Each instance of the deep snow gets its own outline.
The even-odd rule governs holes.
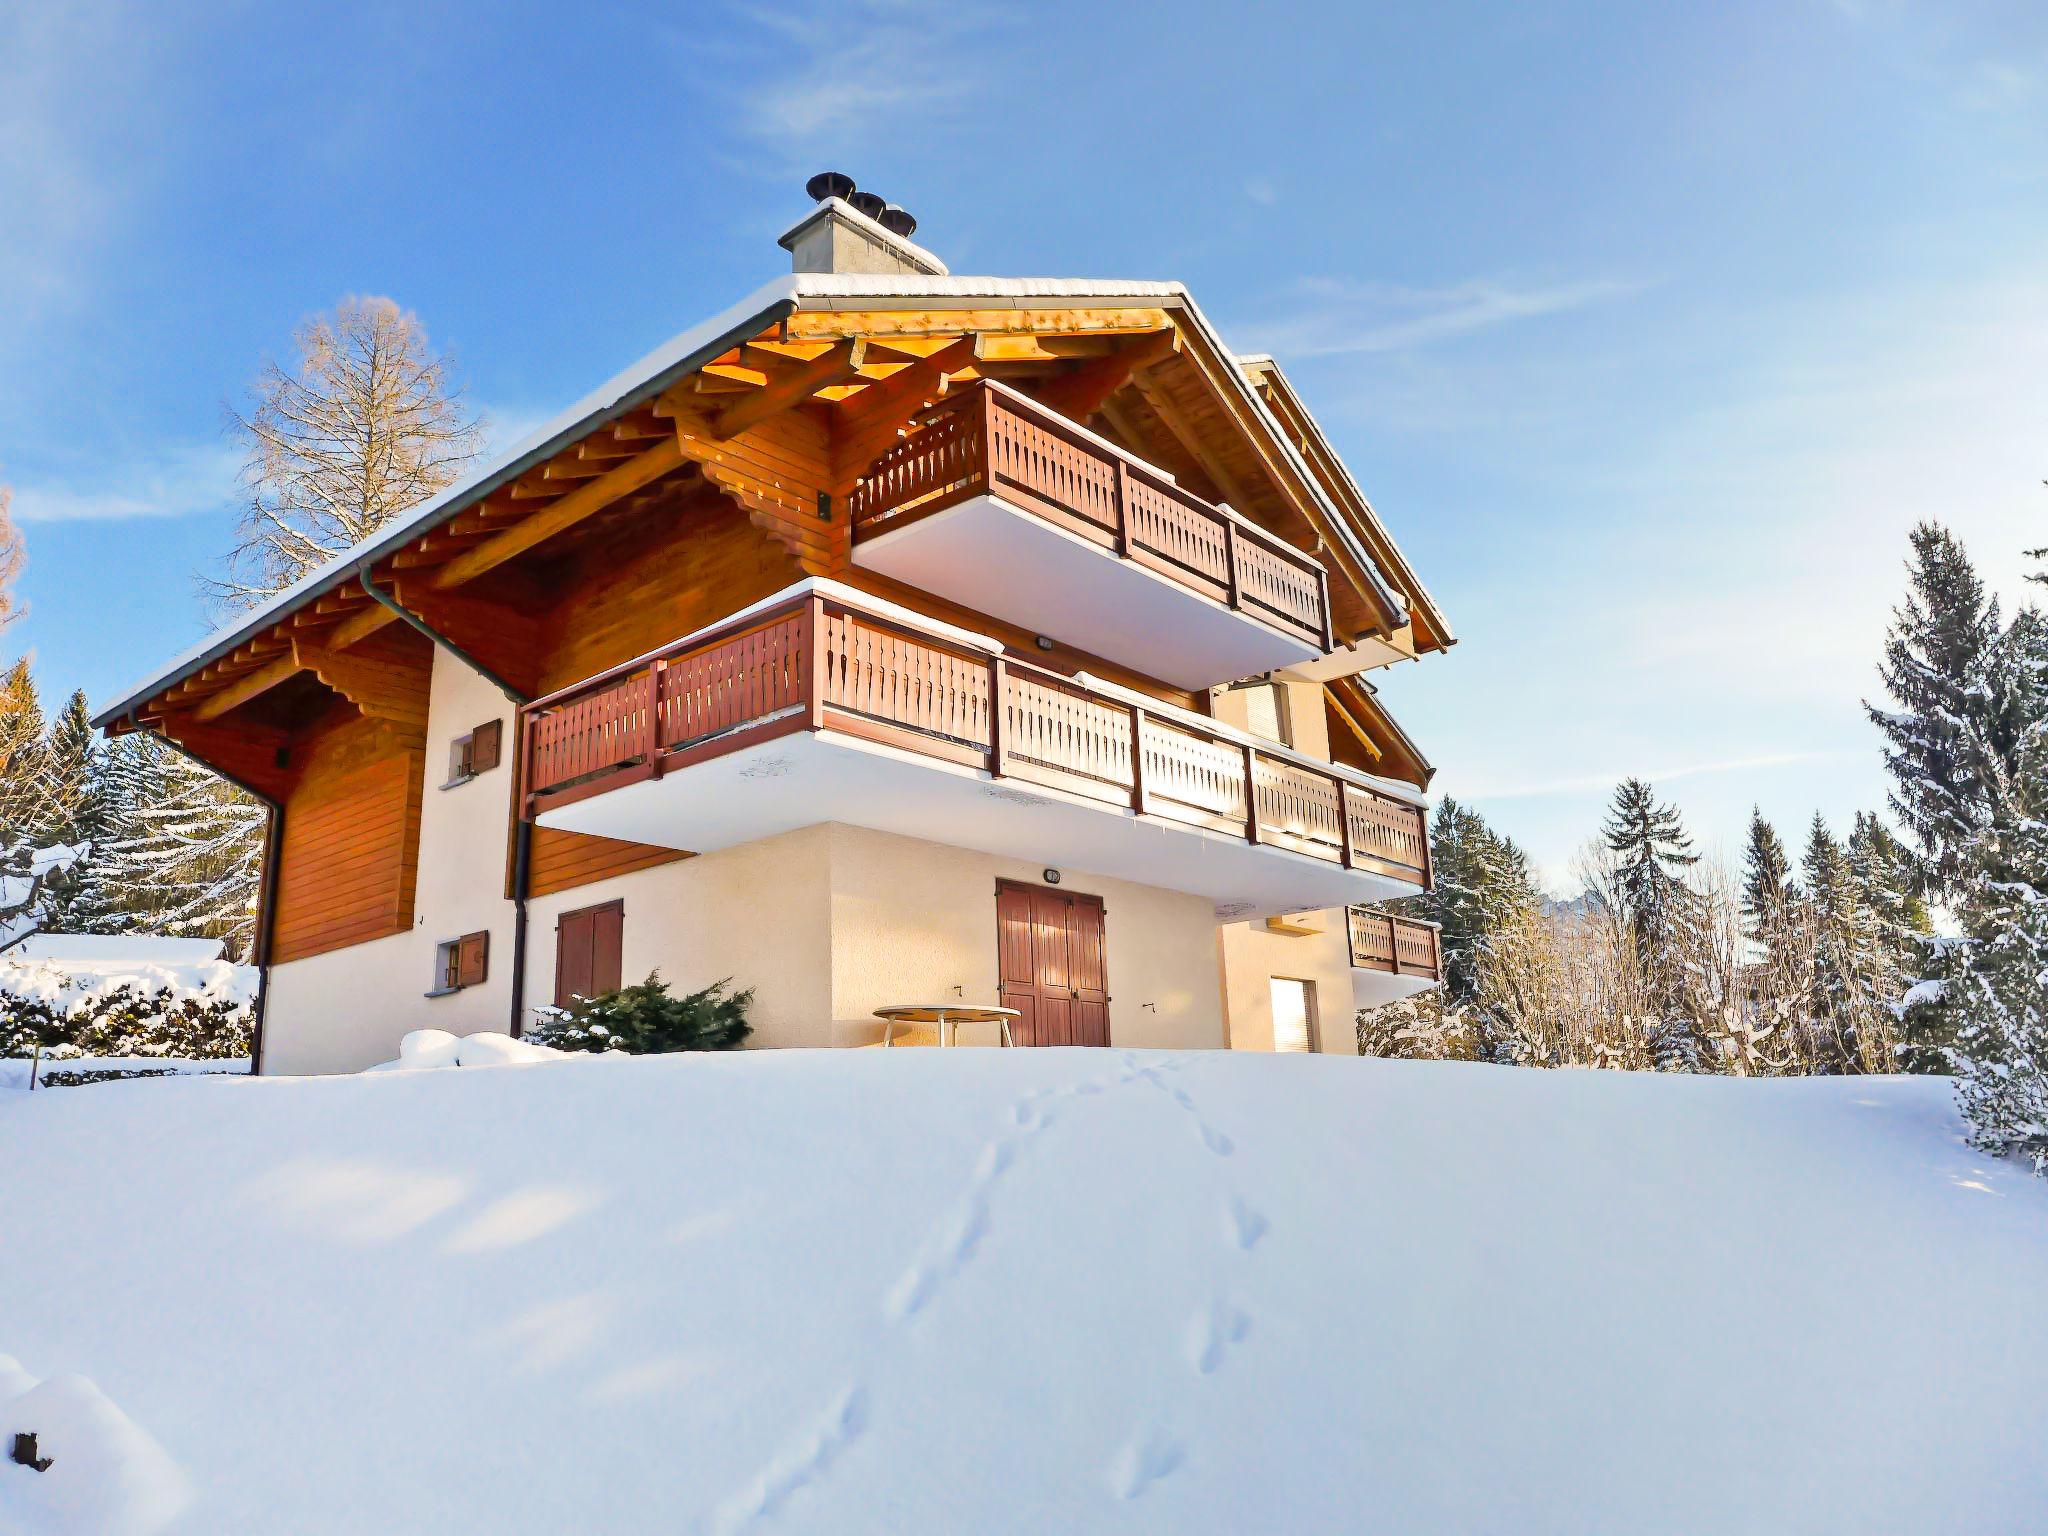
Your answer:
[[[2048,1504],[2048,1185],[1967,1150],[1940,1080],[1739,1081],[1295,1057],[960,1049],[605,1059],[313,1080],[173,1079],[0,1097],[0,1345],[30,1377],[87,1376],[190,1493],[176,1531],[1440,1531],[1555,1532],[2040,1531]],[[0,1462],[0,1530],[101,1529],[40,1516],[38,1474]]]

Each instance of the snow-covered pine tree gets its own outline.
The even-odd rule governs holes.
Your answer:
[[[1768,1070],[1788,1070],[1803,1064],[1807,999],[1810,989],[1809,958],[1799,919],[1800,892],[1784,843],[1758,807],[1753,808],[1745,842],[1741,895],[1742,930],[1751,947],[1740,1014],[1748,1053],[1770,1062]]]
[[[1982,823],[1959,849],[1960,876],[1955,902],[1965,936],[1942,955],[1943,1011],[1951,1025],[1958,1099],[1979,1144],[1995,1151],[2031,1156],[2037,1171],[2048,1172],[2048,619],[2029,607],[2017,617],[1988,658],[1983,696],[1991,700],[2018,700],[2024,724],[1984,784],[1986,811]]]
[[[1989,659],[2002,631],[1997,600],[1988,596],[1962,545],[1940,526],[1924,522],[1913,529],[1908,595],[1895,612],[1879,673],[1896,709],[1864,708],[1885,738],[1885,761],[1897,784],[1890,800],[1899,820],[1914,840],[1924,882],[1932,890],[1947,890],[1960,875],[1960,849],[1984,822],[1987,756],[2009,755],[2019,722],[2012,701],[1990,689]]]
[[[129,925],[144,931],[224,939],[233,958],[245,959],[250,952],[260,880],[266,808],[155,737],[123,736],[108,773],[115,825],[103,862],[104,878]]]
[[[1431,826],[1431,860],[1436,889],[1403,905],[1403,911],[1440,924],[1446,995],[1454,1005],[1463,1005],[1474,997],[1479,962],[1492,937],[1541,901],[1524,850],[1492,829],[1478,812],[1448,796],[1438,806]]]
[[[1617,787],[1604,830],[1605,846],[1613,858],[1611,898],[1632,942],[1651,1015],[1647,1030],[1653,1060],[1660,1070],[1697,1070],[1701,1062],[1700,1039],[1684,1005],[1689,986],[1688,957],[1698,949],[1693,930],[1701,920],[1700,905],[1684,875],[1699,861],[1675,807],[1658,804],[1648,783],[1630,777]]]
[[[45,928],[61,932],[93,932],[91,892],[99,886],[93,866],[103,855],[113,824],[105,768],[105,751],[90,721],[90,708],[82,691],[74,691],[49,727],[46,746],[47,786],[44,838],[80,851],[80,858],[49,884]]]

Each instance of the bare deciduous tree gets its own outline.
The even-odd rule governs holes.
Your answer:
[[[21,616],[23,610],[14,595],[13,587],[26,562],[25,543],[10,513],[12,491],[9,487],[0,484],[0,630]]]
[[[246,447],[241,479],[247,499],[223,575],[203,582],[216,605],[231,611],[252,606],[289,586],[393,518],[450,485],[481,448],[483,421],[467,409],[447,359],[434,351],[418,318],[388,298],[350,296],[330,314],[309,319],[294,334],[298,365],[290,370],[273,361],[265,365],[253,388],[253,406],[245,413],[229,408],[229,427]]]

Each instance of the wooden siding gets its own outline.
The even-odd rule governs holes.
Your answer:
[[[781,541],[767,537],[751,519],[742,518],[722,495],[689,501],[655,530],[630,529],[593,547],[579,558],[543,622],[540,669],[543,691],[554,690],[638,656],[801,579],[802,573]],[[529,895],[542,896],[690,857],[680,850],[536,827],[530,853]]]
[[[405,931],[413,924],[419,829],[424,779],[424,752],[422,744],[371,719],[357,717],[330,726],[293,751],[303,762],[287,795],[278,876],[273,953],[275,961],[287,962]]]
[[[694,856],[677,850],[535,826],[529,864],[529,895],[538,897]]]

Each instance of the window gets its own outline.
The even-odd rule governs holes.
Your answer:
[[[1283,745],[1291,745],[1289,723],[1288,702],[1283,684],[1264,682],[1238,686],[1236,690],[1242,695],[1245,709],[1245,729],[1251,733]]]
[[[621,987],[622,961],[623,902],[616,900],[562,914],[557,923],[557,952],[554,1003],[557,1008],[569,1008],[578,997],[594,997]]]
[[[1276,977],[1269,980],[1275,1051],[1309,1052],[1315,1050],[1315,983],[1302,980]]]
[[[434,984],[427,997],[440,996],[484,982],[487,976],[489,932],[477,932],[437,944]]]
[[[477,727],[468,734],[455,738],[451,744],[449,778],[442,788],[452,788],[498,766],[502,757],[503,721],[492,720]]]

